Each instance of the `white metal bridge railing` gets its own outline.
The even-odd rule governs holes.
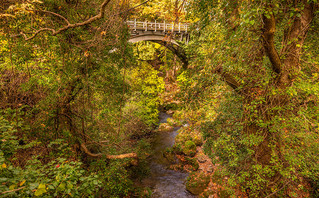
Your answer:
[[[154,22],[150,22],[146,21],[144,22],[136,21],[136,19],[133,21],[127,21],[127,24],[131,30],[138,31],[152,31],[157,32],[155,31],[169,32],[187,33],[188,29],[188,24],[186,23],[166,23],[165,21],[162,23]]]

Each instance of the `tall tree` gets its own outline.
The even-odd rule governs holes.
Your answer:
[[[130,57],[130,50],[127,46],[127,33],[124,21],[128,4],[124,2],[111,2],[110,0],[85,2],[63,0],[59,1],[5,1],[1,6],[0,24],[1,31],[1,40],[4,44],[0,53],[5,56],[1,70],[3,79],[8,78],[14,78],[3,83],[7,85],[2,87],[4,100],[2,108],[18,108],[23,105],[29,106],[30,109],[24,108],[25,111],[38,107],[42,112],[33,114],[32,120],[31,133],[37,133],[37,137],[47,141],[53,140],[50,136],[41,132],[52,133],[61,138],[71,135],[70,143],[77,145],[78,151],[83,150],[87,155],[96,157],[102,154],[94,155],[87,149],[86,144],[96,140],[92,137],[103,138],[97,131],[106,130],[104,138],[113,133],[115,127],[119,132],[123,105],[127,99],[124,95],[127,84],[121,70],[127,66],[127,61]],[[109,117],[109,122],[101,128],[89,127],[92,123],[98,122],[100,116]],[[110,50],[117,47],[119,51],[111,55]],[[114,113],[107,114],[105,108]],[[22,87],[27,90],[27,94],[23,92]],[[109,158],[118,158],[110,155]],[[136,153],[131,156],[136,157]],[[67,130],[68,135],[64,134]]]
[[[234,90],[235,96],[241,103],[236,107],[240,109],[239,117],[233,120],[233,127],[237,121],[241,124],[240,136],[234,132],[227,131],[227,127],[220,133],[216,132],[212,134],[217,142],[229,143],[219,154],[229,171],[237,174],[231,176],[230,183],[243,184],[243,188],[249,196],[277,196],[285,190],[298,191],[296,185],[287,185],[294,182],[307,186],[299,177],[312,178],[312,184],[318,183],[318,178],[315,173],[319,167],[311,162],[319,159],[310,152],[318,151],[318,144],[313,138],[318,137],[318,107],[318,65],[317,48],[311,48],[319,39],[316,35],[318,19],[318,2],[309,0],[287,1],[274,0],[270,1],[216,1],[205,0],[191,2],[193,18],[200,16],[203,20],[199,23],[201,34],[200,39],[195,41],[190,50],[197,49],[194,53],[198,58],[196,64],[206,65],[212,63],[211,67],[198,67],[194,69],[203,74],[211,72],[220,76],[222,80]],[[306,147],[298,151],[305,142],[309,143]],[[237,149],[230,152],[231,144]],[[290,155],[299,156],[293,160]],[[311,174],[305,172],[308,167]]]

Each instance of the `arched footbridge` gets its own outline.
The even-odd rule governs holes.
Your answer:
[[[189,40],[190,36],[189,31],[188,33],[189,28],[189,24],[175,23],[170,23],[162,22],[164,23],[150,22],[142,22],[134,20],[135,21],[127,21],[127,24],[131,32],[131,36],[129,42],[135,43],[141,41],[150,41],[158,43],[166,47],[179,57],[178,58],[183,62],[183,68],[187,68],[188,64],[188,60],[185,52],[179,45],[175,40],[183,41],[187,44]]]

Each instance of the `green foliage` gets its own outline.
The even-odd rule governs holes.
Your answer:
[[[133,188],[133,183],[129,177],[129,174],[127,170],[118,162],[114,162],[109,165],[108,170],[105,174],[104,178],[106,182],[104,187],[106,191],[109,195],[111,197],[123,197],[127,196],[132,192]]]
[[[145,20],[170,21],[176,21],[174,20],[178,19],[181,21],[185,21],[186,10],[185,9],[186,2],[181,1],[167,0],[162,0],[154,2],[149,2],[138,8],[137,12],[136,12],[132,14],[132,18],[137,18],[140,20],[144,19]],[[135,5],[141,2],[139,0],[135,0],[131,2]]]
[[[137,67],[130,70],[130,74],[129,79],[131,83],[133,94],[130,103],[129,102],[126,111],[135,111],[136,115],[139,117],[149,125],[155,125],[158,121],[158,109],[161,102],[159,96],[164,90],[164,81],[162,77],[159,77],[159,71],[155,70],[152,66],[144,62],[139,61]],[[135,50],[136,50],[135,54],[141,58],[145,60],[149,59],[153,57],[156,51],[156,45],[146,43],[144,47],[139,45]]]
[[[163,79],[157,76],[158,72],[151,67],[147,65],[143,65],[144,67],[136,69],[132,71],[132,87],[136,90],[135,95],[133,99],[133,105],[136,104],[138,109],[137,110],[137,116],[141,117],[147,124],[152,125],[156,124],[158,121],[158,109],[160,102],[158,95],[160,93],[164,90],[164,86]]]
[[[2,116],[0,116],[0,150],[2,151],[2,155],[6,158],[8,158],[14,155],[18,145],[18,141],[16,136],[14,136],[15,130],[11,125],[8,120],[7,120]]]
[[[148,146],[144,141],[133,145],[132,138],[141,139],[158,121],[158,108],[162,102],[159,96],[165,89],[163,74],[172,68],[179,68],[174,55],[162,46],[148,42],[128,45],[128,30],[123,21],[127,6],[125,2],[111,2],[106,8],[103,19],[75,28],[71,28],[53,36],[51,31],[42,31],[31,40],[25,41],[21,31],[28,37],[41,28],[59,29],[68,23],[75,24],[98,14],[101,1],[34,0],[30,1],[4,1],[0,7],[0,150],[0,189],[8,197],[32,197],[97,196],[124,197],[131,196],[134,189],[131,176],[137,174],[126,169],[127,160],[110,161],[86,159],[78,145],[82,143],[90,144],[91,151],[116,154],[139,149],[143,159]],[[238,195],[238,191],[251,197],[264,197],[272,194],[276,196],[306,196],[312,186],[312,194],[317,197],[319,184],[318,171],[319,82],[318,77],[318,1],[258,1],[200,0],[191,2],[163,0],[158,2],[149,2],[139,7],[139,13],[131,16],[149,20],[173,20],[177,22],[186,19],[184,6],[188,5],[188,20],[199,22],[193,26],[192,38],[186,49],[191,59],[189,69],[178,74],[177,81],[180,90],[179,99],[183,100],[183,120],[190,125],[176,137],[176,148],[187,155],[195,155],[197,147],[204,141],[198,131],[200,124],[206,140],[205,148],[214,162],[222,165],[216,176],[216,182],[224,187],[224,191],[218,192],[221,196]],[[284,66],[281,72],[274,71],[264,34],[267,30],[265,21],[274,15],[276,19],[273,46]],[[306,18],[303,14],[308,5],[313,6],[314,16],[305,35],[287,37],[299,23],[294,23]],[[189,179],[189,185],[196,183],[195,179]],[[146,169],[138,169],[142,174],[147,173]],[[282,83],[281,78],[286,79],[288,83]],[[133,5],[141,2],[134,0]]]
[[[10,191],[10,192],[4,194],[5,197],[29,197],[38,196],[53,197],[70,195],[71,196],[79,196],[83,194],[89,197],[98,191],[101,183],[97,175],[91,174],[82,168],[82,163],[77,161],[68,161],[63,158],[57,158],[46,164],[42,164],[35,156],[33,160],[28,161],[27,165],[23,168],[14,166],[10,161],[10,160],[16,153],[21,152],[25,149],[32,148],[33,143],[21,146],[18,143],[17,137],[13,134],[18,132],[10,125],[8,121],[1,117],[0,126],[2,132],[0,137],[1,141],[0,146],[0,176],[2,184],[0,188],[1,192]],[[47,145],[50,146],[57,143],[57,141]]]
[[[1,7],[0,22],[0,103],[1,115],[0,120],[1,176],[1,191],[15,190],[5,195],[11,197],[81,197],[95,197],[103,193],[113,197],[127,197],[133,189],[131,177],[134,173],[127,170],[126,161],[112,162],[88,159],[79,147],[80,143],[87,143],[91,152],[102,152],[115,154],[135,151],[139,145],[132,145],[130,139],[135,131],[139,131],[138,137],[149,133],[150,125],[156,124],[159,104],[158,94],[164,89],[163,79],[157,76],[158,72],[143,63],[138,63],[133,56],[133,49],[127,42],[129,34],[120,14],[127,7],[120,2],[111,2],[106,8],[104,18],[88,25],[72,28],[53,36],[49,30],[41,32],[29,41],[25,41],[20,32],[27,32],[26,37],[32,36],[35,31],[43,27],[57,30],[65,25],[65,21],[60,15],[64,17],[71,23],[78,23],[98,14],[101,1],[45,1],[12,2],[7,0]],[[92,161],[98,161],[103,170],[97,169]],[[104,142],[102,147],[100,141]]]
[[[68,161],[62,158],[58,158],[49,162],[48,164],[43,164],[38,160],[36,159],[29,161],[27,165],[23,168],[13,166],[10,162],[8,158],[5,157],[3,152],[1,150],[0,157],[0,162],[2,165],[0,168],[1,183],[5,184],[0,187],[2,192],[7,191],[12,191],[5,194],[5,196],[12,197],[28,197],[39,196],[52,197],[65,196],[69,195],[70,197],[84,195],[90,197],[94,197],[94,195],[99,189],[102,183],[98,175],[89,172],[82,168],[82,163],[77,161]]]
[[[314,55],[319,51],[314,45],[318,39],[316,33],[318,18],[316,14],[304,42],[296,43],[299,38],[291,39],[287,37],[287,30],[292,31],[294,20],[300,18],[307,6],[305,2],[295,3],[284,1],[276,1],[268,2],[258,1],[253,3],[248,1],[216,1],[204,0],[191,2],[189,8],[189,17],[196,18],[200,17],[200,21],[197,25],[198,29],[194,31],[193,38],[188,47],[188,52],[196,58],[191,65],[187,78],[181,76],[180,84],[182,91],[186,90],[185,100],[192,103],[191,109],[196,111],[204,107],[209,100],[222,91],[227,92],[218,98],[227,100],[220,104],[212,102],[217,113],[202,125],[202,130],[207,140],[205,147],[213,161],[224,166],[217,177],[223,178],[228,177],[226,190],[236,196],[240,196],[233,190],[241,185],[241,191],[252,197],[260,197],[269,195],[282,196],[304,196],[312,190],[306,188],[313,183],[312,189],[316,189],[318,178],[313,173],[317,171],[319,167],[314,163],[319,161],[314,153],[318,152],[317,130],[318,122],[318,56]],[[273,71],[267,48],[263,45],[265,26],[263,15],[268,19],[275,14],[274,45],[281,57],[281,63],[286,65],[289,71],[283,71],[278,75]],[[294,45],[298,48],[302,48],[297,68],[287,61],[290,47]],[[283,86],[278,85],[278,78],[286,72],[292,82]],[[234,88],[233,93],[229,94],[228,89],[221,88],[222,81]],[[224,186],[226,180],[220,179],[220,184]],[[232,82],[237,82],[239,86],[235,89]],[[212,95],[205,90],[212,90]]]

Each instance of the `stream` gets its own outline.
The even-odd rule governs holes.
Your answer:
[[[173,131],[169,132],[160,132],[155,136],[154,141],[152,145],[154,152],[153,156],[151,157],[150,168],[150,176],[142,181],[143,185],[150,187],[152,190],[152,198],[194,198],[195,196],[190,193],[186,190],[186,180],[188,173],[181,172],[167,169],[168,165],[172,164],[162,155],[166,149],[173,146],[175,141],[176,136],[180,127],[175,127]],[[160,120],[160,123],[166,123],[170,115],[160,112],[159,116]]]

